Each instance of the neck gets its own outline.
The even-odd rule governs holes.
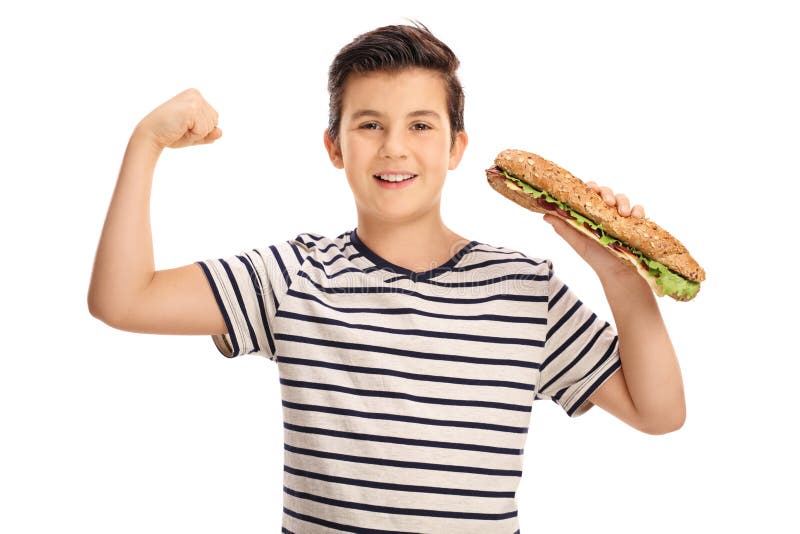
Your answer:
[[[379,256],[392,263],[416,272],[423,272],[436,268],[449,260],[470,241],[454,233],[444,224],[437,210],[428,216],[401,223],[382,220],[376,220],[360,214],[358,218],[357,234],[363,243]]]

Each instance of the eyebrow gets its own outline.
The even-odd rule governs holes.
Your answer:
[[[376,117],[383,117],[383,114],[375,110],[367,109],[355,111],[351,116],[351,121],[355,121],[363,117],[373,116]],[[432,110],[418,110],[408,113],[407,118],[427,116],[441,120],[440,114]]]

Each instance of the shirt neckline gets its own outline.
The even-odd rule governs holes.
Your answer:
[[[464,255],[472,248],[479,243],[475,240],[471,241],[460,249],[454,256],[444,263],[430,270],[422,272],[416,272],[401,266],[394,264],[383,258],[369,248],[358,236],[356,232],[357,227],[349,232],[349,238],[354,247],[366,258],[376,266],[396,274],[401,274],[407,276],[415,281],[424,278],[428,278],[451,271]]]

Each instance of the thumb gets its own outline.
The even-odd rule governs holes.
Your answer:
[[[210,132],[206,136],[201,142],[207,144],[213,142],[218,139],[222,136],[222,130],[218,127],[214,127],[214,129]]]
[[[546,214],[543,216],[543,220],[552,226],[558,234],[563,236],[565,230],[572,230],[567,222],[560,218],[551,214]],[[569,235],[569,232],[566,233]]]
[[[552,226],[558,235],[562,238],[580,254],[583,255],[588,245],[592,240],[583,234],[569,223],[560,218],[550,214],[546,214],[542,219]]]

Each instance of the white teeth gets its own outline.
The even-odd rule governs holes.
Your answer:
[[[376,175],[381,179],[385,181],[396,182],[402,181],[413,177],[413,174],[397,175],[391,174],[393,175]]]

